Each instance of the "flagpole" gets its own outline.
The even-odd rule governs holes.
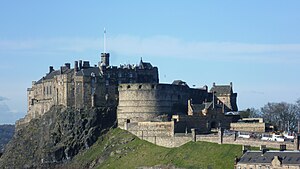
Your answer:
[[[102,52],[106,53],[106,29],[104,27],[104,46],[103,50],[105,50]]]

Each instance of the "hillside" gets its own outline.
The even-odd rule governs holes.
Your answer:
[[[14,125],[0,125],[0,152],[2,152],[2,149],[3,151],[5,145],[10,141],[13,136],[15,127]]]
[[[200,142],[190,142],[178,148],[165,148],[146,142],[123,130],[119,129],[113,129],[103,136],[99,138],[97,142],[88,150],[80,154],[73,159],[72,162],[67,165],[61,166],[63,168],[100,168],[110,169],[119,168],[144,168],[156,166],[163,166],[166,168],[178,167],[179,168],[208,168],[219,169],[233,168],[234,160],[235,156],[241,156],[241,146],[235,145],[219,145],[214,143]]]
[[[106,133],[114,124],[116,118],[115,115],[115,109],[107,108],[96,108],[76,110],[71,108],[67,108],[62,106],[54,106],[45,114],[42,117],[31,120],[29,124],[22,126],[18,126],[15,134],[11,141],[7,145],[3,155],[0,159],[0,168],[54,168],[57,164],[62,164],[70,160],[80,152],[91,147],[98,138],[98,137]]]

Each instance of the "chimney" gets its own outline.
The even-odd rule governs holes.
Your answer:
[[[53,66],[49,66],[49,74],[54,71],[54,70]]]
[[[268,151],[270,150],[268,149],[267,149],[266,145],[261,145],[260,148],[260,150],[262,153],[263,154]]]
[[[266,145],[261,145],[260,147],[260,151],[262,151],[262,150],[267,148]]]
[[[233,87],[233,83],[231,81],[230,83],[230,87],[232,88]]]
[[[215,87],[215,82],[213,82],[213,87]]]
[[[69,70],[70,68],[70,63],[65,63],[65,65]]]
[[[61,66],[60,69],[60,74],[63,74],[63,66]]]
[[[74,71],[77,72],[78,70],[78,61],[75,61],[74,64]]]
[[[83,64],[83,66],[81,67],[85,68],[89,68],[90,66],[89,61],[84,61]]]
[[[280,151],[285,151],[286,149],[286,144],[280,144]]]
[[[82,60],[79,60],[79,70],[83,69],[82,68]]]

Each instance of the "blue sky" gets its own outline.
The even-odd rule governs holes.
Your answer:
[[[0,88],[0,123],[12,123],[26,114],[26,89],[31,86],[31,81],[37,80],[46,74],[50,65],[58,68],[66,62],[73,64],[76,59],[89,60],[96,65],[100,58],[100,54],[103,50],[103,27],[107,29],[107,49],[111,54],[111,61],[114,66],[125,63],[137,63],[141,57],[159,67],[160,78],[161,82],[170,83],[177,78],[185,81],[191,86],[201,87],[205,85],[211,86],[213,82],[220,84],[228,84],[233,81],[235,91],[238,92],[238,104],[240,109],[251,107],[259,108],[268,102],[293,102],[300,97],[300,81],[298,73],[300,72],[300,22],[300,1],[259,0],[237,1],[179,1],[169,0],[135,1],[131,0],[125,1],[72,1],[27,1],[0,1],[0,75],[1,79]]]

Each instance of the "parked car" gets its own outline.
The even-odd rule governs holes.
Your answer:
[[[263,134],[261,140],[270,141],[284,142],[285,140],[284,136],[280,135],[273,134],[271,135],[267,134]]]
[[[294,140],[294,136],[290,134],[289,134],[286,132],[284,132],[283,135],[285,138],[286,139],[290,140]]]
[[[250,138],[250,134],[249,134],[238,132],[238,137],[240,138],[244,138],[249,139]]]

